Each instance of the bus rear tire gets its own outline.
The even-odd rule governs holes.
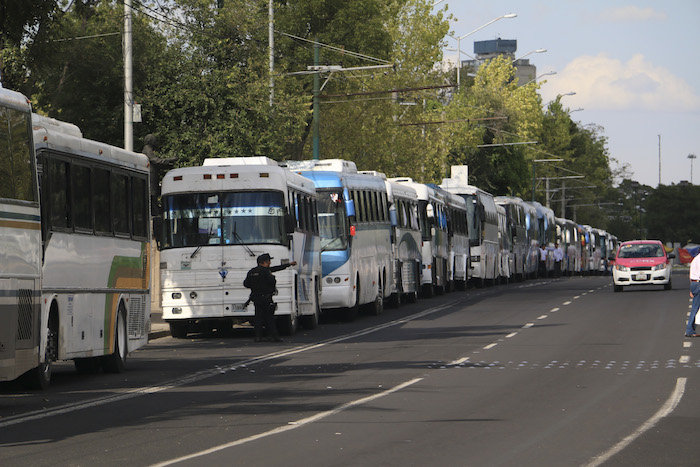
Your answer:
[[[378,283],[377,294],[374,301],[368,305],[368,310],[371,315],[377,316],[383,314],[383,286],[381,280]]]
[[[172,337],[177,338],[183,339],[187,337],[188,331],[188,326],[186,322],[170,322],[169,324],[170,332]]]
[[[50,384],[52,373],[52,362],[57,360],[58,344],[58,332],[57,311],[54,303],[51,310],[48,320],[47,333],[47,339],[45,353],[45,360],[35,368],[22,375],[20,382],[23,388],[30,390],[46,390]]]
[[[127,362],[128,350],[127,342],[128,338],[126,326],[126,311],[122,302],[119,307],[115,329],[114,348],[113,353],[102,357],[101,361],[103,370],[109,373],[121,373],[125,370]]]

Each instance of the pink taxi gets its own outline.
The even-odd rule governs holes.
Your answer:
[[[670,260],[674,255],[667,255],[662,243],[657,240],[636,240],[624,242],[620,245],[616,256],[609,258],[614,261],[613,272],[614,292],[623,292],[623,287],[641,285],[663,285],[665,290],[672,289],[671,277],[672,267]]]

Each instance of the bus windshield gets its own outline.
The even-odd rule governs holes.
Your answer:
[[[471,194],[462,195],[466,202],[467,206],[468,228],[471,246],[480,246],[481,222],[478,206],[478,200],[477,195]]]
[[[284,221],[285,209],[283,194],[279,192],[256,191],[250,192],[196,193],[170,195],[163,198],[164,214],[164,230],[163,248],[170,248],[211,245],[252,244],[284,244],[286,240]]]
[[[345,205],[342,192],[336,191],[318,190],[318,219],[321,243],[321,251],[334,250],[346,250],[348,242],[348,222]]]

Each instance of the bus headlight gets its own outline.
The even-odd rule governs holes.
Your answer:
[[[335,277],[334,282],[335,283],[337,284],[341,282],[341,281],[340,277]]]
[[[182,308],[178,308],[180,307],[177,308],[173,308],[172,310],[172,314],[181,314],[182,312]]]
[[[333,280],[331,277],[326,277],[326,283],[328,284],[332,284]]]
[[[180,299],[182,298],[182,294],[179,292],[176,292],[172,293],[172,298],[175,299]]]
[[[197,297],[197,293],[194,291],[192,291],[189,295],[191,299],[196,299]]]

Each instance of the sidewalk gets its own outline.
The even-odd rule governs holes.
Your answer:
[[[149,335],[149,341],[160,338],[170,336],[170,332],[169,325],[162,320],[162,313],[161,309],[152,309],[151,314],[151,329]]]

